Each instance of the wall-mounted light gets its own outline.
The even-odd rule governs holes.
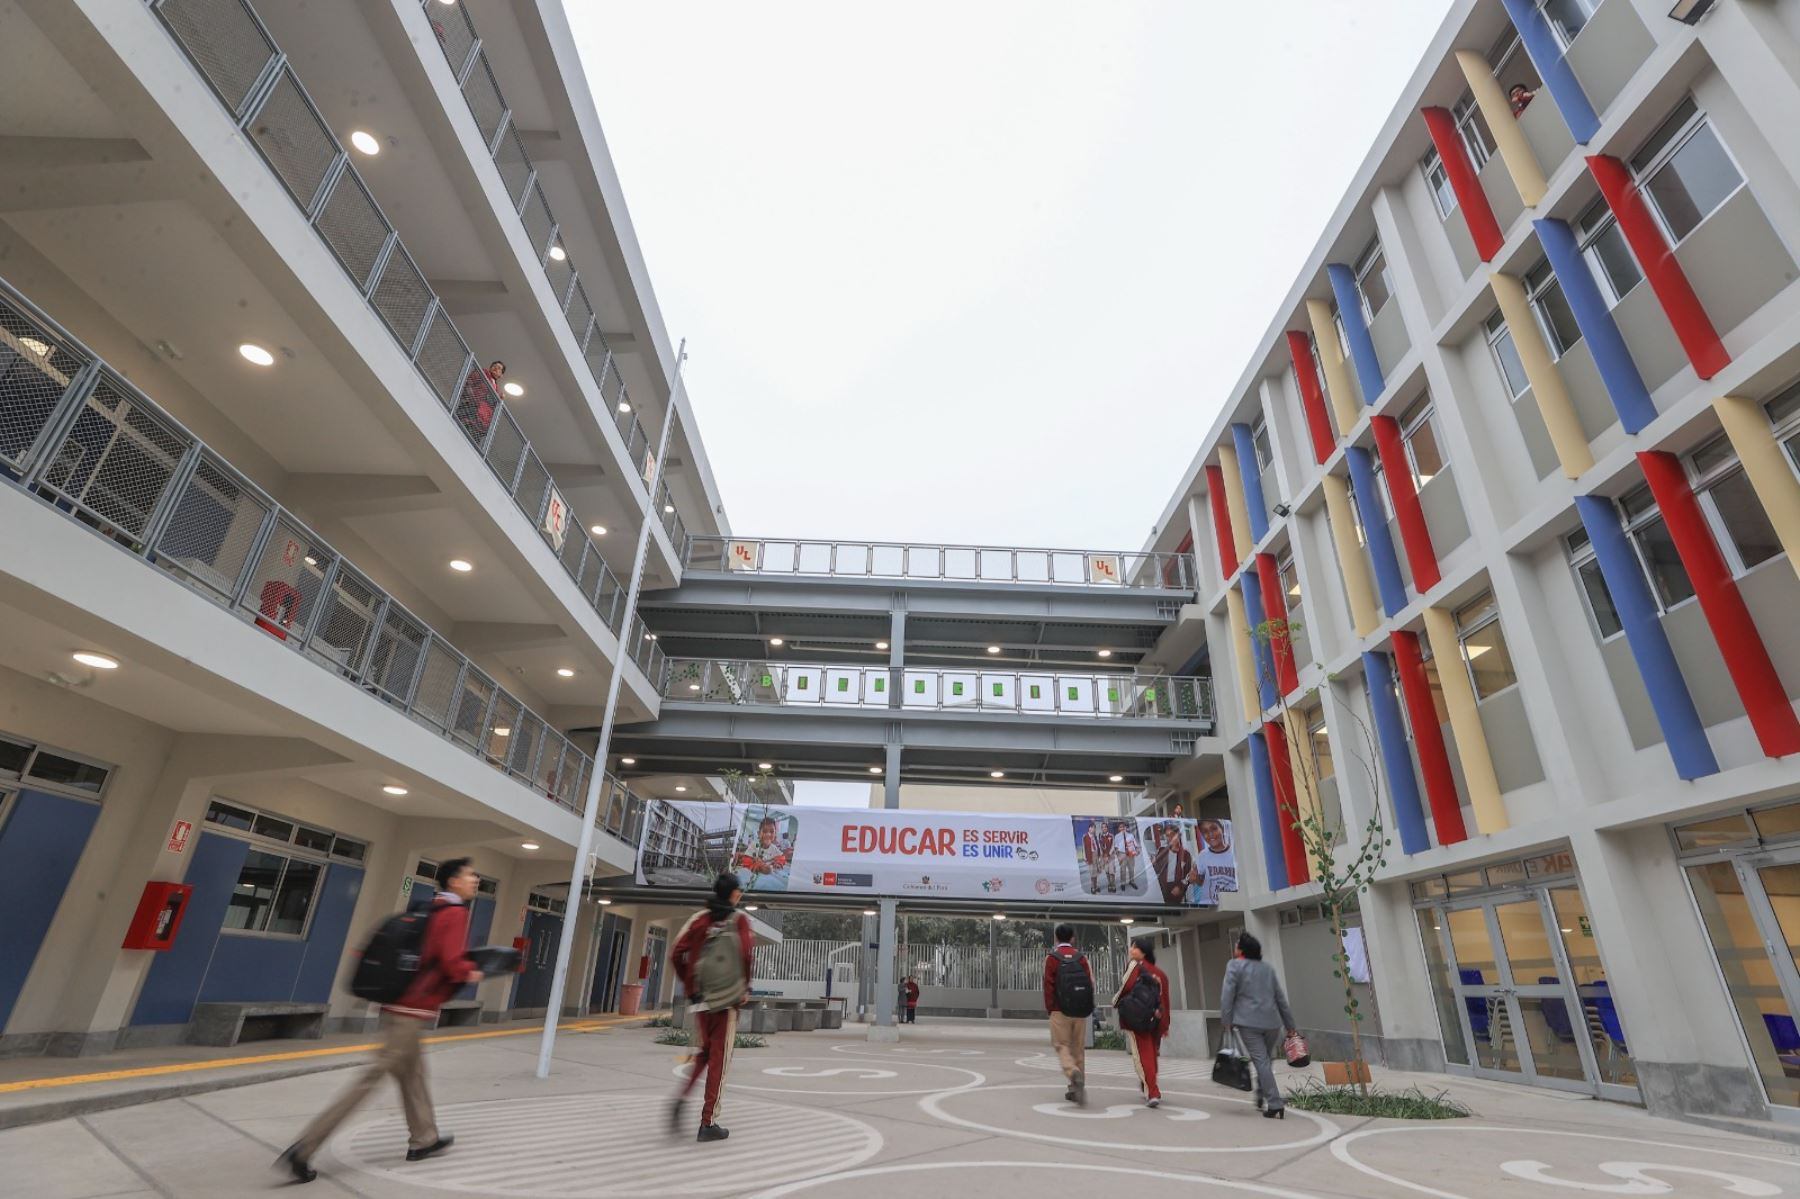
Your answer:
[[[1694,25],[1714,8],[1714,0],[1679,0],[1667,14],[1672,18],[1685,24]]]
[[[1279,502],[1273,505],[1273,510],[1277,516],[1284,518],[1289,517],[1292,512],[1291,507],[1285,503]]]

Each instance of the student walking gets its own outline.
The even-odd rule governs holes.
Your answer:
[[[1273,1074],[1272,1059],[1282,1053],[1283,1034],[1296,1035],[1297,1027],[1275,969],[1262,960],[1262,948],[1257,938],[1245,932],[1239,934],[1234,954],[1224,977],[1220,1005],[1221,1033],[1228,1038],[1235,1027],[1254,1066],[1258,1084],[1258,1104],[1266,1118],[1284,1118],[1284,1102]]]
[[[1093,976],[1087,960],[1073,945],[1074,927],[1064,922],[1054,929],[1055,946],[1046,959],[1043,981],[1044,1001],[1049,1018],[1051,1042],[1069,1085],[1064,1099],[1082,1106],[1086,1106],[1085,1067],[1086,1020],[1094,1010]]]
[[[905,1011],[905,1022],[909,1024],[916,1024],[916,1016],[920,998],[921,990],[919,985],[914,977],[908,976],[904,982],[902,991]]]
[[[318,1175],[310,1160],[343,1121],[361,1106],[384,1076],[392,1075],[399,1086],[409,1137],[406,1161],[417,1162],[448,1149],[455,1139],[437,1129],[422,1053],[422,1036],[434,1026],[440,1007],[466,983],[481,981],[483,975],[466,952],[469,922],[468,905],[478,891],[479,878],[466,856],[441,863],[436,874],[439,891],[431,902],[421,945],[418,972],[397,1001],[380,1008],[382,1044],[375,1059],[330,1107],[318,1115],[276,1161],[277,1168],[286,1170],[297,1183],[311,1182]]]
[[[1132,1060],[1149,1108],[1159,1107],[1161,1098],[1157,1074],[1160,1041],[1168,1034],[1170,1023],[1170,997],[1168,979],[1155,963],[1155,942],[1152,936],[1140,936],[1132,940],[1129,950],[1131,964],[1112,1003],[1125,1033]]]
[[[729,1132],[716,1122],[722,1105],[721,1094],[736,1036],[739,1008],[749,995],[753,958],[753,935],[748,922],[736,908],[743,894],[736,873],[728,870],[715,880],[712,899],[681,927],[669,959],[696,1014],[699,1045],[691,1070],[673,1102],[670,1125],[672,1133],[679,1135],[683,1122],[685,1102],[700,1078],[706,1078],[698,1142],[725,1140]]]

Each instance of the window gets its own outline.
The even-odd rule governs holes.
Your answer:
[[[1729,441],[1721,435],[1691,453],[1688,466],[1695,493],[1734,574],[1739,574],[1783,552],[1783,548]]]
[[[1465,92],[1452,109],[1452,113],[1476,171],[1483,168],[1496,150],[1496,143],[1483,115],[1477,106],[1471,93]]]
[[[1539,6],[1565,51],[1579,34],[1593,14],[1600,0],[1540,0]]]
[[[1308,732],[1308,738],[1315,770],[1315,776],[1320,782],[1334,777],[1335,771],[1322,705],[1302,713]]]
[[[1572,568],[1589,612],[1595,631],[1603,642],[1622,632],[1622,623],[1585,529],[1578,529],[1566,538]]]
[[[23,773],[32,751],[32,746],[0,738],[0,772],[15,777]]]
[[[1605,201],[1602,197],[1590,205],[1577,221],[1576,226],[1582,252],[1610,305],[1616,305],[1642,278],[1642,273],[1617,222]]]
[[[1650,581],[1661,611],[1665,611],[1694,596],[1695,592],[1648,487],[1644,486],[1624,497],[1620,502],[1625,514],[1627,534]]]
[[[365,843],[313,826],[302,825],[290,820],[228,801],[214,800],[209,805],[204,819],[207,824],[353,862],[361,862],[366,855],[367,847]]]
[[[1268,470],[1273,464],[1272,451],[1266,419],[1259,417],[1251,427],[1251,437],[1258,470]]]
[[[1530,385],[1509,328],[1502,314],[1496,311],[1484,324],[1486,338],[1498,372],[1510,398],[1516,399],[1523,395]]]
[[[1277,570],[1281,586],[1284,593],[1286,606],[1290,612],[1298,608],[1302,594],[1298,579],[1295,561],[1291,551],[1285,553],[1278,559]]]
[[[1689,96],[1631,160],[1631,168],[1673,243],[1678,244],[1743,185],[1743,178],[1704,115]]]
[[[1437,210],[1442,218],[1448,218],[1454,213],[1459,203],[1443,163],[1437,151],[1433,149],[1421,160],[1420,168],[1426,180]]]
[[[1388,274],[1382,247],[1377,239],[1363,255],[1356,265],[1355,269],[1365,320],[1370,321],[1381,311],[1391,296],[1391,280]]]
[[[1351,358],[1347,337],[1341,313],[1335,301],[1331,307],[1331,314],[1341,361],[1349,362]]]
[[[1581,340],[1581,333],[1559,282],[1547,260],[1526,274],[1525,283],[1529,301],[1554,358],[1558,359]]]
[[[1491,593],[1486,593],[1454,613],[1463,655],[1468,666],[1477,698],[1485,699],[1514,686],[1517,680],[1499,621],[1497,606]]]
[[[0,736],[0,777],[18,777],[53,790],[73,793],[87,797],[98,797],[110,774],[110,768],[69,755],[26,740]]]
[[[1426,395],[1414,403],[1402,416],[1399,422],[1413,476],[1415,488],[1421,488],[1444,469],[1444,464],[1433,422],[1434,409],[1430,397]]]
[[[294,936],[303,935],[324,870],[323,862],[278,854],[254,848],[248,853],[229,901],[223,927],[232,930]]]
[[[1790,462],[1800,471],[1800,385],[1796,385],[1773,399],[1766,406],[1776,439],[1785,446]],[[0,743],[0,758],[4,755],[5,745]],[[5,767],[0,762],[0,770]]]

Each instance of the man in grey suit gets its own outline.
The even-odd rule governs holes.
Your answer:
[[[1284,1103],[1272,1070],[1272,1058],[1282,1053],[1283,1035],[1296,1033],[1296,1024],[1275,969],[1262,960],[1262,947],[1255,937],[1245,932],[1239,934],[1233,959],[1228,965],[1223,984],[1220,1005],[1221,1030],[1227,1040],[1235,1027],[1256,1070],[1260,1106],[1266,1118],[1284,1118]]]

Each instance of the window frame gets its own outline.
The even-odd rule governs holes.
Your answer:
[[[1666,522],[1646,483],[1626,493],[1619,501],[1618,508],[1623,518],[1622,528],[1637,560],[1660,617],[1690,603],[1697,602],[1697,593],[1691,594],[1671,604],[1665,602],[1640,539],[1640,531],[1655,523],[1663,524],[1666,532]],[[1647,505],[1637,512],[1632,514],[1628,502],[1639,497],[1647,498]],[[1688,577],[1688,588],[1693,591],[1692,579]],[[1686,568],[1684,562],[1681,569],[1686,578]]]
[[[1644,282],[1644,272],[1604,197],[1599,197],[1575,220],[1573,228],[1577,235],[1579,249],[1591,275],[1608,303],[1609,310],[1614,308]],[[1619,291],[1597,248],[1598,243],[1610,232],[1618,232],[1637,277],[1623,292]]]
[[[270,889],[270,900],[261,910],[265,918],[262,926],[237,928],[221,925],[218,935],[270,939],[305,941],[310,934],[310,928],[316,914],[318,899],[328,873],[330,859],[294,846],[259,837],[241,835],[237,838],[248,842],[252,852],[259,852],[281,860],[281,866]],[[299,932],[273,931],[267,926],[275,911],[276,901],[281,894],[289,870],[296,859],[319,867],[307,904],[305,917]],[[239,883],[233,883],[234,893]]]
[[[1535,7],[1546,23],[1562,50],[1566,52],[1594,18],[1603,0],[1569,0],[1584,10],[1583,28],[1570,35],[1566,33],[1559,22],[1551,17],[1547,9],[1551,0],[1535,0]]]
[[[1386,262],[1384,249],[1378,235],[1358,258],[1353,268],[1356,280],[1357,290],[1365,324],[1372,323],[1394,298],[1393,279]],[[1372,304],[1367,290],[1366,281],[1371,274],[1378,275],[1385,292],[1385,297],[1379,306]]]
[[[9,770],[0,772],[0,782],[14,782],[20,790],[26,788],[97,803],[102,801],[117,767],[113,764],[20,735],[0,732],[0,739],[27,752],[16,776]],[[33,770],[44,753],[102,771],[104,775],[97,789],[91,790],[36,776]]]
[[[1725,434],[1721,432],[1682,456],[1683,466],[1704,517],[1734,579],[1739,579],[1786,555],[1782,550],[1755,564],[1746,563],[1731,528],[1718,505],[1714,490],[1721,484],[1746,473],[1741,460]],[[1698,461],[1700,454],[1721,446],[1727,451],[1726,456],[1703,470]],[[1759,507],[1762,498],[1756,496]]]
[[[1636,165],[1634,153],[1625,165],[1671,250],[1678,248],[1740,192],[1748,187],[1748,180],[1742,167],[1724,139],[1712,125],[1709,114],[1690,92],[1670,110],[1670,114],[1644,141],[1653,141],[1675,118],[1684,103],[1691,105],[1694,111],[1677,129],[1651,159],[1641,168]],[[1710,129],[1713,139],[1738,176],[1738,183],[1700,218],[1686,236],[1677,238],[1650,186],[1650,182],[1704,127]]]
[[[1259,473],[1273,469],[1274,459],[1272,440],[1266,415],[1259,414],[1249,427],[1256,467]]]
[[[1458,210],[1460,202],[1450,181],[1446,167],[1436,148],[1432,147],[1420,160],[1419,167],[1424,177],[1435,208],[1442,220],[1447,220]],[[1434,175],[1442,175],[1442,186],[1434,181]]]
[[[1583,338],[1578,329],[1576,338],[1565,345],[1546,311],[1543,300],[1554,289],[1562,298],[1563,306],[1568,307],[1567,297],[1552,265],[1546,259],[1537,266],[1526,272],[1523,278],[1529,305],[1554,362],[1560,362],[1561,358],[1581,344]],[[1532,277],[1540,271],[1545,273],[1535,283]]]
[[[1610,633],[1605,632],[1592,605],[1592,598],[1582,576],[1583,568],[1592,565],[1596,571],[1600,570],[1597,554],[1584,528],[1573,531],[1564,537],[1564,545],[1576,588],[1589,621],[1591,631],[1601,645],[1624,635],[1623,621],[1619,619],[1619,627]],[[1617,603],[1611,596],[1610,585],[1602,572],[1598,575],[1617,616]]]
[[[1406,455],[1416,492],[1449,467],[1434,420],[1436,405],[1428,391],[1419,397],[1401,414],[1398,422]],[[1423,429],[1431,433],[1440,463],[1438,470],[1429,476],[1422,476],[1417,460],[1413,437]]]
[[[1770,423],[1772,436],[1784,451],[1791,468],[1800,478],[1800,381],[1780,390],[1762,404],[1763,411]],[[1775,409],[1784,405],[1791,405],[1790,410],[1780,415]]]
[[[1483,322],[1483,330],[1490,357],[1510,402],[1515,403],[1531,390],[1530,378],[1525,376],[1523,361],[1518,352],[1516,341],[1503,313],[1497,310]],[[1524,385],[1515,392],[1500,352],[1499,345],[1502,339],[1511,344],[1514,358],[1518,361]]]
[[[1517,688],[1519,683],[1516,665],[1512,665],[1510,646],[1506,641],[1503,626],[1499,629],[1513,677],[1512,682],[1486,695],[1482,694],[1468,649],[1468,639],[1473,635],[1501,623],[1497,597],[1490,587],[1454,609],[1451,614],[1458,636],[1458,655],[1467,674],[1478,706]],[[1485,602],[1488,612],[1472,623],[1465,625],[1464,614],[1481,606]]]
[[[1475,171],[1478,175],[1497,152],[1497,141],[1493,146],[1486,143],[1494,141],[1491,129],[1487,128],[1485,118],[1475,100],[1471,91],[1465,91],[1451,107],[1452,116]],[[1486,142],[1480,136],[1478,131],[1486,131]]]

